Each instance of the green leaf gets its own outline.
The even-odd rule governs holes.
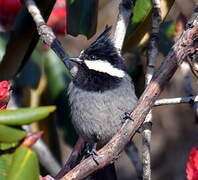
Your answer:
[[[129,51],[133,50],[139,46],[141,46],[147,41],[149,37],[148,33],[151,29],[151,19],[152,9],[152,5],[150,0],[137,0],[134,8],[133,15],[133,16],[129,24],[125,40],[123,48],[124,51]],[[161,1],[161,9],[162,19],[163,21],[171,8],[175,0],[163,0],[165,1]]]
[[[4,143],[14,142],[18,141],[22,139],[26,136],[26,132],[15,128],[7,127],[9,126],[0,125],[0,142],[6,142]]]
[[[161,29],[162,32],[166,32],[164,33],[168,36],[166,37],[172,38],[174,34],[175,30],[175,26],[176,26],[174,21],[167,21],[165,22],[161,25],[160,31]]]
[[[4,39],[0,37],[0,63],[1,61],[3,56],[5,52],[5,40]],[[3,34],[1,33],[0,33],[1,36]]]
[[[44,107],[28,108],[22,108],[15,110],[8,110],[0,111],[0,124],[13,125],[17,125],[30,124],[30,123],[38,121],[43,119],[47,117],[50,113],[55,111],[56,107],[54,106],[42,106]]]
[[[96,31],[97,22],[98,6],[98,0],[70,0],[68,1],[68,5],[67,28],[67,33],[71,35],[76,36],[80,34],[83,34],[88,37],[88,39],[92,37],[92,35],[94,35]]]
[[[18,144],[18,142],[11,142],[7,143],[1,142],[0,145],[0,150],[6,150],[7,149],[16,147]]]
[[[173,32],[174,34],[175,27],[174,23],[169,21],[170,22],[164,22],[161,26],[159,34],[159,52],[160,52],[165,56],[167,55],[174,43],[172,40]]]
[[[15,152],[13,156],[12,164],[9,170],[7,180],[38,180],[39,178],[39,169],[38,160],[36,155],[33,151],[28,148],[23,147],[19,147]]]
[[[7,154],[0,156],[0,180],[7,180],[8,172],[9,168],[10,170],[10,166],[12,163],[12,159],[13,155],[11,154]]]

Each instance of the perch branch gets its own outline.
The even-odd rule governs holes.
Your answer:
[[[40,39],[46,44],[51,47],[51,48],[57,55],[62,61],[66,66],[68,70],[72,71],[73,66],[69,60],[68,61],[69,57],[63,48],[59,40],[58,40],[50,27],[46,25],[45,21],[40,12],[34,0],[22,0],[23,4],[27,7],[28,11],[31,15],[37,27],[38,33],[40,35]]]
[[[152,20],[151,29],[152,27],[151,33],[148,50],[147,66],[146,68],[145,83],[147,87],[153,76],[155,70],[155,66],[157,58],[158,52],[158,45],[159,33],[159,29],[161,21],[161,15],[160,17],[161,12],[160,7],[160,0],[152,0],[153,7],[152,14]],[[152,126],[149,126],[146,124],[150,124],[152,125],[152,111],[150,111],[145,120],[143,125],[142,138],[142,153],[143,173],[143,180],[151,180],[151,159],[150,150],[151,138]]]
[[[188,55],[194,55],[190,53],[197,53],[194,46],[198,39],[198,18],[196,18],[191,22],[191,26],[186,29],[178,40],[172,48],[158,70],[154,75],[151,81],[140,98],[134,110],[130,114],[130,116],[133,121],[129,120],[124,123],[120,131],[101,149],[97,152],[97,156],[94,157],[95,160],[93,160],[93,157],[89,157],[84,160],[63,177],[61,180],[67,180],[76,179],[74,180],[82,179],[86,177],[90,174],[97,170],[102,168],[112,161],[115,161],[126,145],[134,135],[140,127],[154,104],[155,101],[159,96],[163,89],[166,84],[174,74],[177,69],[181,63]]]

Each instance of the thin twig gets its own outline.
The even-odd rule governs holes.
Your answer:
[[[155,73],[151,82],[147,87],[142,95],[139,100],[136,106],[131,113],[130,116],[133,121],[129,120],[125,122],[120,130],[116,134],[103,148],[99,150],[94,158],[97,162],[97,165],[93,158],[94,157],[89,157],[84,160],[63,177],[61,180],[67,180],[76,179],[74,180],[82,179],[86,177],[90,174],[97,170],[102,168],[111,162],[115,161],[126,145],[134,135],[140,127],[144,121],[146,117],[149,112],[162,91],[164,87],[170,79],[174,74],[179,66],[182,62],[187,56],[192,55],[191,53],[194,48],[195,43],[198,39],[198,18],[195,18],[192,22],[190,27],[185,30],[182,35],[174,45],[156,73]]]
[[[158,48],[159,30],[161,19],[161,15],[160,17],[161,12],[160,7],[160,0],[152,0],[153,7],[152,14],[152,30],[149,43],[148,51],[147,66],[146,68],[145,83],[147,87],[153,76],[155,70],[155,66],[157,58],[158,52]],[[153,125],[152,124],[152,111],[150,111],[145,120],[143,125],[142,138],[142,142],[143,144],[142,149],[142,153],[143,173],[143,180],[151,180],[151,159],[150,150],[151,138],[151,134],[152,126],[148,126],[146,125],[149,124]]]
[[[132,8],[134,7],[136,0],[121,0],[121,1],[119,5],[119,13],[118,18],[114,35],[114,45],[117,49],[120,52],[122,48],[126,32],[129,22],[131,16]]]
[[[191,104],[197,102],[198,102],[198,95],[194,96],[180,97],[174,98],[170,98],[160,99],[155,102],[154,105],[155,106],[167,105],[176,104],[187,103]]]
[[[37,7],[36,2],[35,4],[34,0],[22,0],[22,1],[27,8],[29,12],[32,16],[37,27],[38,33],[40,35],[40,39],[46,44],[52,48],[52,49],[63,62],[66,65],[67,69],[71,71],[73,67],[73,66],[69,60],[68,61],[69,57],[63,48],[61,44],[55,35],[50,27],[46,25],[46,23],[40,12],[40,11]]]

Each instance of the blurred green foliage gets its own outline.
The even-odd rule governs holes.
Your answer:
[[[98,0],[69,0],[67,1],[68,5],[67,12],[68,12],[67,19],[67,33],[71,35],[76,36],[80,34],[87,36],[88,39],[92,37],[95,34],[96,30],[97,23],[98,7]]]

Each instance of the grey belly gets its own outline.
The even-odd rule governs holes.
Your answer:
[[[111,90],[103,92],[90,92],[82,90],[74,86],[73,83],[70,83],[69,90],[69,97],[71,108],[72,122],[76,130],[81,137],[85,140],[89,142],[97,142],[101,146],[107,143],[112,137],[120,128],[122,125],[122,117],[124,113],[132,110],[136,103],[137,99],[134,93],[133,87],[130,83],[126,86]]]

